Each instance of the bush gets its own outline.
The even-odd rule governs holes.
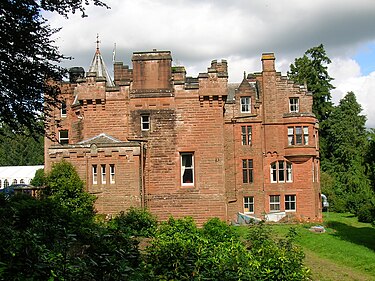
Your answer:
[[[95,197],[84,191],[84,182],[80,178],[73,165],[65,161],[62,161],[53,165],[51,171],[46,176],[46,186],[43,191],[43,195],[54,201],[63,208],[87,218],[89,217],[93,218],[94,214],[94,205]]]
[[[134,236],[143,237],[151,237],[154,235],[157,225],[157,221],[155,217],[148,210],[131,207],[126,213],[122,212],[117,216],[110,221],[110,224],[113,228],[129,233]]]
[[[261,223],[250,227],[248,237],[249,251],[254,260],[255,267],[253,271],[253,274],[256,280],[293,280],[297,281],[302,280],[309,280],[310,272],[303,264],[304,254],[301,248],[293,243],[297,234],[295,229],[291,228],[286,238],[279,240],[272,238],[272,232],[268,225]]]
[[[137,247],[138,242],[119,232],[107,227],[93,223],[91,219],[83,220],[81,215],[70,211],[54,201],[49,199],[38,200],[29,196],[21,196],[17,195],[4,202],[0,207],[0,235],[4,238],[0,246],[0,280],[125,280],[136,280],[141,274],[139,269],[140,259],[140,254]]]
[[[229,225],[217,218],[213,218],[209,220],[203,225],[202,232],[203,236],[210,240],[212,242],[223,242],[230,241],[234,239],[239,237],[237,235]]]
[[[155,237],[147,248],[144,262],[145,274],[151,280],[282,280],[309,280],[309,271],[302,264],[304,256],[300,248],[296,247],[293,243],[295,232],[291,231],[287,238],[280,240],[276,240],[272,238],[270,229],[262,224],[249,228],[249,237],[246,244],[233,234],[232,229],[224,223],[217,219],[213,219],[207,222],[201,230],[197,228],[193,220],[189,218],[176,220],[171,218],[167,223],[163,223],[157,231]]]
[[[368,203],[363,205],[358,211],[357,213],[358,219],[359,222],[370,223],[371,223],[375,224],[375,206],[372,202],[368,202]]]

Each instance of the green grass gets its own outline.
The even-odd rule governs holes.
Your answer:
[[[313,224],[301,224],[295,225],[279,224],[271,225],[277,235],[284,236],[290,227],[295,227],[297,231],[298,235],[296,243],[302,246],[306,256],[305,263],[311,269],[313,280],[331,281],[332,280],[375,280],[375,228],[367,223],[359,223],[353,215],[347,214],[327,213],[324,217],[324,221],[325,233],[315,233],[308,230]],[[246,228],[241,228],[239,231],[243,236],[246,231]]]

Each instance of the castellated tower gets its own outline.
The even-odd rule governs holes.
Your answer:
[[[178,217],[191,216],[200,224],[214,216],[229,222],[237,220],[241,215],[276,221],[282,219],[321,220],[317,121],[312,112],[312,96],[306,89],[290,81],[275,70],[274,54],[262,54],[263,72],[248,75],[238,84],[228,83],[227,60],[213,60],[207,70],[196,77],[187,76],[184,66],[172,66],[172,54],[168,51],[134,52],[132,58],[132,68],[120,62],[114,62],[114,78],[112,82],[97,44],[93,60],[88,72],[76,67],[70,70],[71,80],[60,84],[62,105],[54,110],[48,129],[49,134],[56,137],[45,141],[45,167],[50,170],[52,163],[64,160],[72,163],[86,184],[86,190],[97,197],[96,208],[99,213],[114,215],[132,206],[147,208],[161,220],[166,220],[171,216]]]

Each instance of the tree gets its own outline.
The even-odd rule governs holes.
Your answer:
[[[321,122],[327,119],[332,109],[331,95],[330,91],[335,87],[330,83],[333,79],[328,75],[327,65],[332,62],[326,54],[323,44],[309,49],[306,51],[303,57],[295,59],[295,63],[290,65],[290,70],[288,73],[289,78],[300,84],[307,84],[307,89],[313,93],[313,112],[319,121]]]
[[[327,153],[326,158],[322,163],[322,168],[335,178],[334,190],[335,196],[345,201],[345,209],[357,213],[363,204],[373,197],[366,171],[365,156],[368,145],[367,133],[365,127],[366,117],[361,114],[362,109],[353,92],[349,92],[334,109],[328,120],[327,133]]]
[[[26,1],[18,0],[3,0],[0,5],[0,114],[0,126],[7,124],[14,132],[22,133],[25,126],[32,132],[43,132],[43,128],[39,124],[44,117],[43,112],[48,115],[48,108],[58,105],[58,99],[59,89],[57,85],[47,81],[60,81],[67,71],[58,65],[59,61],[68,58],[60,54],[51,36],[59,30],[51,28],[47,21],[42,15],[43,11],[56,12],[66,17],[71,13],[79,11],[85,16],[85,6],[91,2],[95,5],[107,7],[101,0],[62,0],[58,1],[50,0],[30,0]]]
[[[93,216],[94,212],[93,205],[94,201],[94,197],[84,191],[84,182],[80,178],[73,165],[65,161],[62,161],[53,165],[51,171],[46,176],[46,186],[43,191],[44,195],[71,212],[87,217]]]
[[[0,138],[0,166],[15,166],[38,165],[42,165],[44,162],[44,136],[41,134],[34,134],[33,138],[26,127],[22,132],[22,134],[15,134],[8,126],[4,125],[1,129]],[[39,122],[39,126],[42,128],[43,124]]]

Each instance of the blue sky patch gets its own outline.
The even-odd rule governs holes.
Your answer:
[[[372,72],[375,71],[375,41],[374,41],[361,48],[360,51],[352,58],[355,60],[360,64],[361,70],[362,75],[367,75]]]

